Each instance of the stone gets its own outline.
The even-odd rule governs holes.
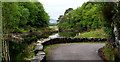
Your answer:
[[[37,45],[35,49],[36,50],[43,50],[43,45]]]
[[[42,51],[40,51],[36,54],[39,55],[44,55],[46,54]]]
[[[44,57],[42,56],[36,56],[34,57],[29,61],[34,62],[41,62],[39,61],[43,60]]]

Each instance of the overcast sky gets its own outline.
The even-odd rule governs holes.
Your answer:
[[[89,1],[87,0],[39,0],[43,5],[45,9],[45,10],[49,15],[51,19],[56,19],[57,20],[59,16],[59,15],[63,15],[66,9],[71,8],[75,9],[81,6],[83,3]]]

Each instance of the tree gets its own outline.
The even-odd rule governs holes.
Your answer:
[[[75,10],[71,9],[70,8],[65,11],[64,16],[61,16],[57,19],[59,19],[59,25],[58,23],[59,28],[63,30],[64,29],[73,29],[80,30],[83,31],[81,30],[85,31],[89,31],[93,29],[98,29],[104,27],[105,22],[103,22],[104,20],[103,16],[100,15],[100,10],[97,10],[102,7],[98,4],[100,3],[94,3],[88,2],[86,3],[85,3],[80,7],[76,9]]]
[[[6,31],[13,32],[17,32],[22,31],[21,29],[25,30],[25,29],[29,28],[28,29],[34,28],[38,28],[47,27],[49,24],[49,16],[45,11],[42,4],[39,2],[4,2],[2,3],[3,5],[3,10],[2,8],[3,13],[2,11],[3,16],[3,20],[4,28],[9,29],[7,30],[3,30]]]
[[[103,3],[103,7],[102,12],[105,19],[107,23],[106,24],[107,30],[106,31],[109,35],[107,47],[109,47],[111,50],[112,48],[112,50],[114,53],[114,60],[115,62],[119,62],[120,60],[119,61],[120,57],[119,53],[120,51],[119,50],[120,46],[120,42],[119,44],[120,38],[120,34],[119,36],[120,32],[120,28],[119,30],[120,26],[120,18],[119,14],[120,10],[119,12],[120,2],[110,2],[112,3],[108,2],[110,3]]]
[[[70,8],[66,10],[64,14],[65,15],[69,13],[69,12],[73,10],[73,8]]]
[[[19,6],[19,10],[21,14],[20,16],[19,27],[23,27],[27,24],[30,14],[29,9],[28,9],[23,6]]]
[[[6,3],[8,2],[4,2],[3,5],[3,10],[2,8],[3,13],[2,11],[3,17],[3,22],[5,26],[3,27],[7,27],[11,29],[16,28],[18,28],[18,25],[20,20],[19,16],[20,18],[20,11],[19,13],[18,9],[19,11],[18,4],[17,2],[11,3],[13,2]],[[14,7],[14,8],[13,9],[13,7]]]

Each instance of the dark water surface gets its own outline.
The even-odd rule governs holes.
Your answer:
[[[49,36],[50,38],[63,37],[76,37],[74,36],[78,35],[79,32],[77,31],[64,31],[56,33],[55,33]]]
[[[62,31],[64,32],[59,32],[59,36],[62,37],[74,37],[80,32],[78,31]]]

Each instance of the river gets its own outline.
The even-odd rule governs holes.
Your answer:
[[[61,32],[55,33],[49,36],[49,37],[53,38],[58,37],[73,37],[77,36],[79,32],[77,31],[65,31]]]

